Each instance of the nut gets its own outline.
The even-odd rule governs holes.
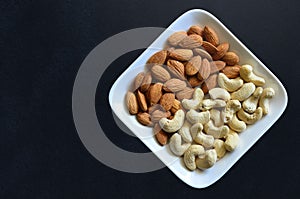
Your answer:
[[[226,150],[229,151],[233,151],[237,146],[239,142],[239,138],[238,134],[232,131],[231,132],[230,131],[226,137],[225,144],[224,142]]]
[[[180,62],[176,60],[171,60],[170,58],[167,62],[167,66],[170,72],[173,76],[182,80],[185,80],[184,71],[184,65]]]
[[[193,95],[194,91],[194,90],[193,88],[185,87],[184,89],[176,93],[176,98],[179,100],[187,99],[191,99]]]
[[[150,86],[152,81],[152,77],[150,72],[148,73],[144,76],[144,77],[140,87],[141,92],[145,93],[148,89]]]
[[[237,65],[233,66],[227,66],[221,71],[229,78],[235,78],[239,77],[240,73],[239,73],[241,66]]]
[[[160,127],[166,132],[171,133],[178,131],[182,126],[184,122],[185,115],[183,111],[181,109],[177,111],[174,116],[172,120],[165,118],[163,118],[159,120]]]
[[[209,61],[213,59],[212,58],[210,54],[205,50],[200,48],[196,48],[194,49],[193,50],[193,51],[195,55],[199,55],[200,57],[204,59],[205,58],[209,60]]]
[[[217,83],[217,79],[218,75],[216,74],[212,74],[209,78],[205,80],[201,87],[201,88],[205,94],[208,93],[209,90],[216,87]]]
[[[147,106],[147,102],[144,94],[142,93],[138,90],[136,96],[137,96],[137,100],[140,108],[141,108],[142,111],[147,111],[148,107]]]
[[[251,65],[245,64],[247,65],[242,65],[241,69],[240,70],[240,74],[241,78],[245,80],[247,82],[251,82],[255,84],[257,86],[262,86],[266,83],[265,82],[264,78],[258,76],[253,73],[253,67]]]
[[[185,66],[185,72],[186,74],[191,76],[196,74],[199,70],[201,66],[202,60],[202,58],[198,55],[199,56],[195,56],[189,60]]]
[[[236,53],[232,52],[226,52],[224,56],[222,57],[222,61],[226,62],[226,64],[230,66],[234,66],[234,65],[238,64],[239,60],[239,57]]]
[[[195,34],[191,34],[180,41],[179,46],[183,48],[190,49],[196,48],[201,46],[203,41],[202,37],[199,35]]]
[[[197,76],[199,80],[205,80],[209,77],[210,73],[210,64],[208,60],[207,59],[203,59],[201,66],[198,73],[198,76]]]
[[[152,75],[155,79],[159,81],[164,82],[170,79],[171,77],[169,73],[166,69],[159,65],[154,65],[151,69]]]
[[[204,82],[204,80],[200,80],[197,78],[197,74],[196,76],[192,76],[188,77],[188,82],[190,86],[194,88],[195,87],[199,86],[200,85]]]
[[[126,104],[130,114],[137,114],[138,112],[138,103],[136,97],[133,92],[128,91],[126,95]]]
[[[189,49],[176,49],[174,50],[169,53],[169,57],[170,57],[179,61],[187,61],[191,59],[193,55],[193,51]]]
[[[221,127],[217,127],[213,124],[212,120],[209,120],[204,126],[204,132],[205,130],[206,134],[211,135],[215,138],[222,138],[226,136],[228,134],[229,130],[228,126],[224,125],[220,126]]]
[[[261,107],[258,107],[253,114],[250,114],[246,112],[242,109],[241,109],[237,112],[237,116],[243,121],[247,124],[253,124],[257,121],[261,119],[263,114],[263,111]]]
[[[203,41],[202,46],[210,55],[211,53],[211,55],[216,53],[218,49],[217,48],[217,47],[210,43],[206,41]]]
[[[162,95],[162,86],[164,86],[160,83],[154,83],[156,84],[151,85],[147,92],[147,95],[146,95],[148,99],[149,103],[151,106],[158,103]]]
[[[162,118],[168,118],[170,115],[171,117],[171,115],[170,111],[164,112],[166,111],[156,110],[151,114],[151,121],[155,123],[157,122]]]
[[[168,39],[168,43],[173,46],[177,46],[181,40],[183,40],[186,36],[187,38],[187,35],[185,31],[178,31],[180,32],[176,32],[171,35]]]
[[[269,113],[269,99],[273,97],[274,95],[275,97],[275,92],[273,88],[265,88],[262,93],[261,97],[259,101],[259,105],[263,110],[263,114],[265,115]]]
[[[144,72],[141,72],[135,77],[134,82],[134,86],[133,91],[134,91],[140,87],[143,81],[145,74]]]
[[[244,101],[246,99],[250,96],[252,95],[252,94],[255,90],[255,85],[252,83],[246,83],[244,84],[243,84],[241,88],[231,94],[231,99],[236,99],[240,101]]]
[[[186,82],[179,79],[173,78],[169,80],[164,83],[164,90],[168,92],[177,92],[183,90],[186,86]]]
[[[202,157],[198,157],[200,158],[196,159],[196,164],[197,168],[201,169],[202,170],[203,170],[207,169],[211,167],[216,163],[217,159],[217,153],[215,149],[210,149],[206,151],[204,156]]]
[[[210,63],[211,67],[210,73],[212,74],[220,71],[226,66],[226,63],[222,61],[218,60],[220,61],[214,61]]]
[[[195,170],[196,168],[196,161],[195,163],[196,156],[202,155],[206,152],[205,151],[203,147],[204,146],[193,144],[185,151],[184,156],[184,162],[186,166],[189,170]]]
[[[138,113],[136,116],[138,121],[143,125],[148,126],[152,126],[153,124],[150,117],[150,114],[149,114],[145,112],[141,113]]]
[[[196,25],[192,25],[194,26],[191,26],[187,32],[188,35],[195,34],[202,36],[203,34],[203,30],[200,26]]]
[[[219,73],[218,78],[218,85],[222,88],[223,88],[230,92],[233,92],[240,88],[243,84],[243,80],[242,79],[238,77],[234,79],[230,79],[223,73]]]
[[[175,94],[173,93],[166,93],[164,94],[163,94],[160,100],[160,104],[163,108],[165,111],[169,111],[171,109],[175,99]]]
[[[168,140],[168,134],[161,129],[159,125],[159,124],[156,123],[154,126],[153,131],[155,135],[156,139],[159,143],[161,145],[166,145]]]
[[[182,156],[189,147],[192,144],[188,143],[183,143],[182,145],[182,140],[181,136],[178,133],[174,133],[170,139],[169,146],[170,146],[170,150],[177,156]]]
[[[221,44],[217,46],[217,50],[212,56],[213,60],[218,60],[222,58],[227,52],[229,48],[229,43],[225,42],[226,43],[221,43]]]
[[[204,39],[209,42],[215,46],[218,46],[219,42],[219,39],[214,29],[211,28],[207,26],[204,27],[203,35]]]
[[[182,102],[183,107],[188,110],[191,109],[197,109],[202,101],[203,97],[204,97],[204,93],[203,92],[200,88],[196,88],[194,91],[193,95],[193,99],[183,99]]]
[[[199,123],[203,124],[207,123],[210,119],[210,113],[209,111],[199,112],[195,111],[194,109],[190,109],[186,114],[186,119],[192,124]]]
[[[147,62],[147,64],[156,64],[160,65],[164,64],[167,56],[167,51],[163,50],[162,50],[158,52],[157,52],[150,57]]]
[[[245,111],[249,113],[253,113],[256,109],[258,104],[259,99],[263,91],[263,88],[261,87],[257,87],[253,94],[248,98],[244,101],[243,100],[242,106]]]

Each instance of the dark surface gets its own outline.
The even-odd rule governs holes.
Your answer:
[[[132,0],[128,1],[65,1],[61,0],[51,1],[5,0],[0,2],[0,131],[0,198],[174,198],[189,198],[194,197],[209,198],[291,198],[300,194],[299,179],[299,112],[299,90],[300,62],[298,57],[299,51],[299,1],[294,0],[290,1],[190,1],[174,0],[169,2]],[[86,56],[95,46],[108,37],[128,29],[147,26],[166,27],[182,13],[193,8],[204,8],[216,16],[277,75],[286,87],[289,95],[289,105],[283,116],[217,183],[205,189],[197,190],[186,185],[166,168],[155,172],[140,174],[123,173],[105,166],[92,157],[83,146],[77,134],[73,123],[71,102],[73,82],[80,65]],[[114,81],[142,51],[137,51],[125,55],[111,65],[101,80],[97,96],[97,106],[109,113],[111,112],[106,96]],[[116,127],[111,115],[99,116],[99,122],[105,124],[105,128],[113,129],[108,136],[117,145],[127,150],[140,152],[149,151],[137,139],[127,136]]]

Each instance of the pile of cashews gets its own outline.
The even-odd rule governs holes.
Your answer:
[[[266,80],[254,74],[252,65],[243,65],[240,70],[240,77],[234,79],[230,79],[223,73],[218,73],[218,83],[219,87],[209,90],[209,97],[205,96],[201,88],[196,88],[191,99],[183,99],[181,103],[185,111],[181,109],[177,111],[172,119],[163,118],[159,120],[160,127],[166,132],[173,133],[170,139],[169,146],[174,155],[179,156],[183,156],[184,163],[189,170],[194,170],[197,168],[203,170],[211,167],[228,152],[232,151],[238,146],[239,140],[239,133],[245,130],[247,126],[253,124],[262,118],[262,116],[269,113],[269,99],[275,95],[274,88],[263,88]]]

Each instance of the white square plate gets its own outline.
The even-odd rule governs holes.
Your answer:
[[[112,87],[109,94],[109,101],[113,111],[126,126],[163,162],[168,166],[171,171],[183,181],[189,185],[196,188],[203,188],[212,184],[222,177],[246,152],[279,118],[285,110],[288,100],[286,90],[276,76],[248,49],[215,17],[206,11],[199,9],[195,9],[187,12],[182,15],[169,26],[128,68],[116,81]],[[245,64],[251,64],[257,74],[263,76],[266,80],[266,87],[272,87],[276,93],[275,97],[271,100],[270,107],[271,112],[253,125],[249,125],[245,131],[240,134],[240,142],[238,147],[232,153],[228,153],[211,168],[204,171],[197,170],[192,172],[187,170],[183,164],[181,159],[173,155],[169,150],[169,145],[162,147],[158,144],[153,136],[152,128],[146,127],[139,124],[136,120],[135,116],[130,115],[125,104],[125,95],[131,86],[133,79],[139,72],[144,71],[144,65],[150,56],[159,49],[163,49],[167,39],[174,31],[187,30],[190,26],[197,24],[203,26],[208,25],[215,29],[220,38],[220,41],[226,41],[230,43],[230,50],[238,52],[240,59],[240,63]]]

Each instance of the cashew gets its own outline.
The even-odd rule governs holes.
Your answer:
[[[213,122],[212,121],[211,119],[209,122],[204,125],[204,130],[208,135],[212,135],[215,138],[222,138],[226,136],[229,131],[229,130],[228,126],[224,125],[219,127],[214,126]]]
[[[175,114],[172,120],[165,118],[160,119],[159,122],[160,127],[166,132],[171,133],[178,131],[182,126],[184,122],[185,116],[184,111],[180,109]]]
[[[224,125],[224,115],[222,110],[222,112],[216,109],[211,109],[210,112],[210,117],[213,121],[215,126],[219,127],[223,125]]]
[[[182,137],[177,133],[175,133],[175,135],[174,133],[170,139],[169,145],[172,152],[177,156],[182,156],[187,149],[188,149],[191,144],[192,143],[183,143],[182,145]]]
[[[242,109],[241,109],[237,112],[237,116],[243,121],[247,124],[252,124],[261,119],[263,114],[263,111],[261,107],[258,107],[255,111],[254,113],[250,114],[246,112]]]
[[[218,78],[218,84],[220,87],[225,89],[230,92],[236,91],[238,89],[243,85],[243,80],[240,78],[239,77],[234,79],[230,79],[223,73],[219,73]]]
[[[217,159],[217,153],[215,149],[211,149],[206,151],[204,157],[200,157],[196,159],[196,164],[197,168],[198,168],[202,170],[207,169],[211,167],[216,163]]]
[[[200,123],[195,123],[195,124],[191,126],[190,131],[191,134],[193,139],[195,139],[198,133],[202,132],[203,128],[203,125]]]
[[[197,156],[205,154],[205,151],[203,147],[204,146],[193,144],[185,151],[184,156],[184,162],[187,168],[191,170],[195,170],[196,169],[196,165],[195,161],[196,157]]]
[[[241,132],[245,130],[247,126],[245,122],[238,119],[235,113],[233,117],[228,123],[228,126],[233,130],[237,132]]]
[[[204,94],[202,90],[203,89],[197,88],[196,88],[193,94],[193,99],[183,99],[182,102],[183,107],[188,110],[191,109],[197,109],[202,101],[204,96]]]
[[[196,143],[200,144],[206,148],[211,148],[213,145],[214,141],[214,137],[211,135],[204,134],[202,131],[203,129],[203,125],[201,123],[197,123],[191,126],[190,130],[193,138]]]
[[[209,94],[212,99],[221,99],[225,101],[228,101],[230,99],[230,95],[227,90],[226,90],[222,88],[214,88],[210,90],[209,89]]]
[[[249,98],[245,100],[242,104],[243,109],[249,113],[253,113],[256,110],[259,99],[263,91],[263,88],[261,87],[257,87],[253,94]]]
[[[269,99],[273,97],[275,94],[275,92],[273,88],[265,88],[262,93],[261,97],[259,101],[259,105],[263,110],[263,114],[265,115],[269,113]]]
[[[231,99],[235,100],[236,98],[236,100],[243,101],[248,98],[248,97],[252,95],[252,94],[255,90],[255,85],[251,82],[249,83],[247,83],[243,84],[243,85],[240,89],[236,91],[231,94]]]
[[[237,133],[233,131],[231,131],[231,133],[230,131],[226,137],[225,143],[224,144],[227,151],[233,151],[238,145],[239,141],[239,137]]]
[[[257,86],[263,86],[265,84],[265,80],[261,77],[258,76],[253,73],[253,67],[250,65],[246,64],[241,67],[239,73],[240,71],[240,76],[247,82],[251,82],[255,84]]]
[[[226,102],[224,100],[216,99],[217,100],[209,99],[204,99],[201,104],[200,107],[201,110],[209,110],[213,108],[219,108],[224,107],[226,106]]]
[[[239,110],[241,109],[241,103],[237,100],[229,100],[226,105],[225,109],[223,113],[224,113],[224,122],[227,123],[231,120],[234,114],[235,113]]]
[[[218,159],[219,158],[225,157],[223,156],[226,154],[226,150],[224,141],[219,139],[215,139],[214,142],[214,148],[216,151]]]
[[[186,113],[186,117],[187,119],[191,124],[200,123],[204,124],[208,122],[210,118],[210,114],[209,111],[202,112],[198,112],[192,109],[190,110]]]
[[[194,140],[193,139],[191,135],[190,130],[191,124],[187,121],[185,121],[183,125],[179,130],[178,132],[181,136],[184,141],[190,143]]]

